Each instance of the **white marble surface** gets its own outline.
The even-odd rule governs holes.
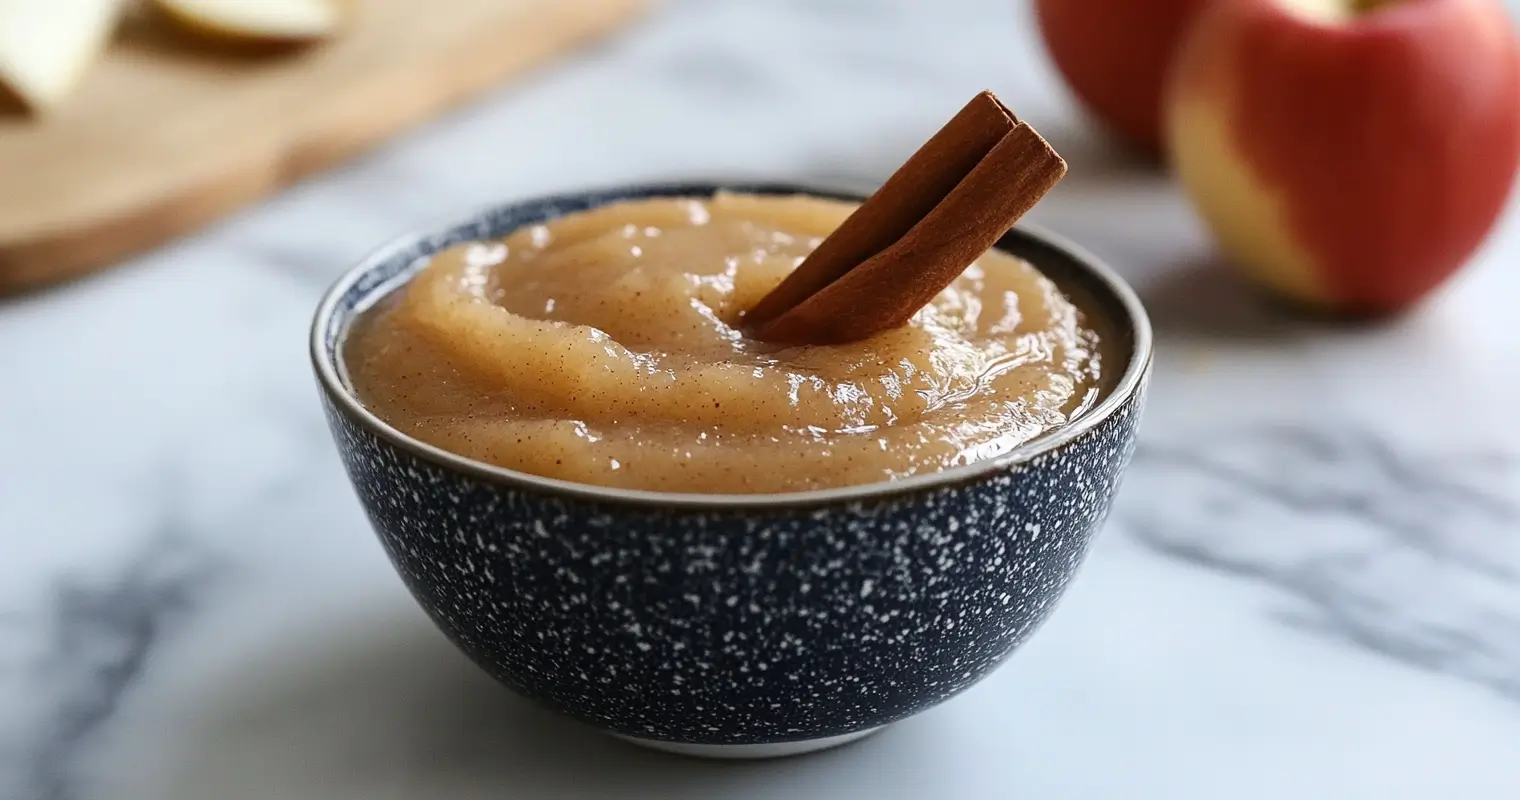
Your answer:
[[[1321,327],[1273,315],[1221,275],[1196,220],[1164,177],[1127,161],[1088,132],[1036,46],[1024,6],[1012,0],[677,0],[628,35],[501,91],[366,158],[102,278],[0,306],[0,799],[9,800],[379,800],[582,797],[747,798],[1512,798],[1520,795],[1520,344],[1514,298],[1520,297],[1520,214],[1512,213],[1464,275],[1413,317],[1378,329]],[[990,86],[1056,141],[1074,169],[1033,216],[1112,260],[1146,295],[1160,335],[1159,369],[1140,451],[1112,521],[1060,611],[1006,667],[962,697],[860,744],[819,756],[764,764],[718,765],[641,752],[525,707],[476,673],[416,611],[367,528],[322,425],[303,346],[308,316],[323,285],[362,252],[401,230],[497,199],[640,178],[747,174],[865,184],[879,180],[973,92]]]

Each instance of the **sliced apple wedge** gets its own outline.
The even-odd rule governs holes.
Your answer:
[[[103,49],[114,28],[120,12],[119,0],[0,0],[0,79],[22,102],[35,111],[47,111],[62,102]]]
[[[297,43],[324,38],[337,30],[343,19],[342,7],[338,0],[153,0],[154,4],[170,18],[192,32],[216,38],[255,43]]]

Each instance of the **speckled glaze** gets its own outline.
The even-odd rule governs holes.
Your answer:
[[[312,331],[312,352],[329,421],[345,466],[386,551],[420,604],[465,653],[515,691],[613,734],[687,750],[739,744],[796,753],[787,743],[834,741],[905,718],[946,700],[989,674],[1047,617],[1075,574],[1107,512],[1131,453],[1150,366],[1150,332],[1139,303],[1111,272],[1046,234],[1015,229],[998,246],[1031,260],[1062,285],[1088,296],[1086,306],[1116,320],[1130,360],[1110,397],[1072,425],[1001,459],[901,481],[790,495],[735,496],[669,494],[603,489],[526,475],[462,459],[406,437],[365,411],[348,390],[337,353],[349,320],[418,269],[426,256],[459,241],[503,235],[524,225],[629,197],[712,194],[715,185],[664,185],[591,192],[511,204],[384,248],[338,281],[320,306]],[[845,196],[792,185],[729,185],[737,191]]]

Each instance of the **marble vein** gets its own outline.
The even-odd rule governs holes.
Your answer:
[[[1414,452],[1377,433],[1352,426],[1322,427],[1272,424],[1221,431],[1195,432],[1189,445],[1145,444],[1139,449],[1120,515],[1126,529],[1151,551],[1191,564],[1270,584],[1298,601],[1294,606],[1273,611],[1276,618],[1299,629],[1339,639],[1414,667],[1475,683],[1520,703],[1520,505],[1513,500],[1520,476],[1516,457],[1506,452]]]
[[[70,800],[81,795],[75,770],[81,752],[88,748],[95,733],[107,724],[181,618],[192,610],[217,569],[213,560],[190,539],[172,530],[152,539],[115,575],[102,582],[60,575],[43,618],[35,621],[47,643],[30,664],[18,665],[39,688],[46,687],[51,700],[31,741],[22,747],[24,760],[10,768],[16,800]]]

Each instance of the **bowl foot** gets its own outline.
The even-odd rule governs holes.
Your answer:
[[[750,760],[785,757],[817,752],[857,741],[882,730],[886,725],[837,736],[787,742],[757,744],[725,745],[692,744],[649,739],[613,734],[616,738],[646,748],[692,757],[731,760]]]

